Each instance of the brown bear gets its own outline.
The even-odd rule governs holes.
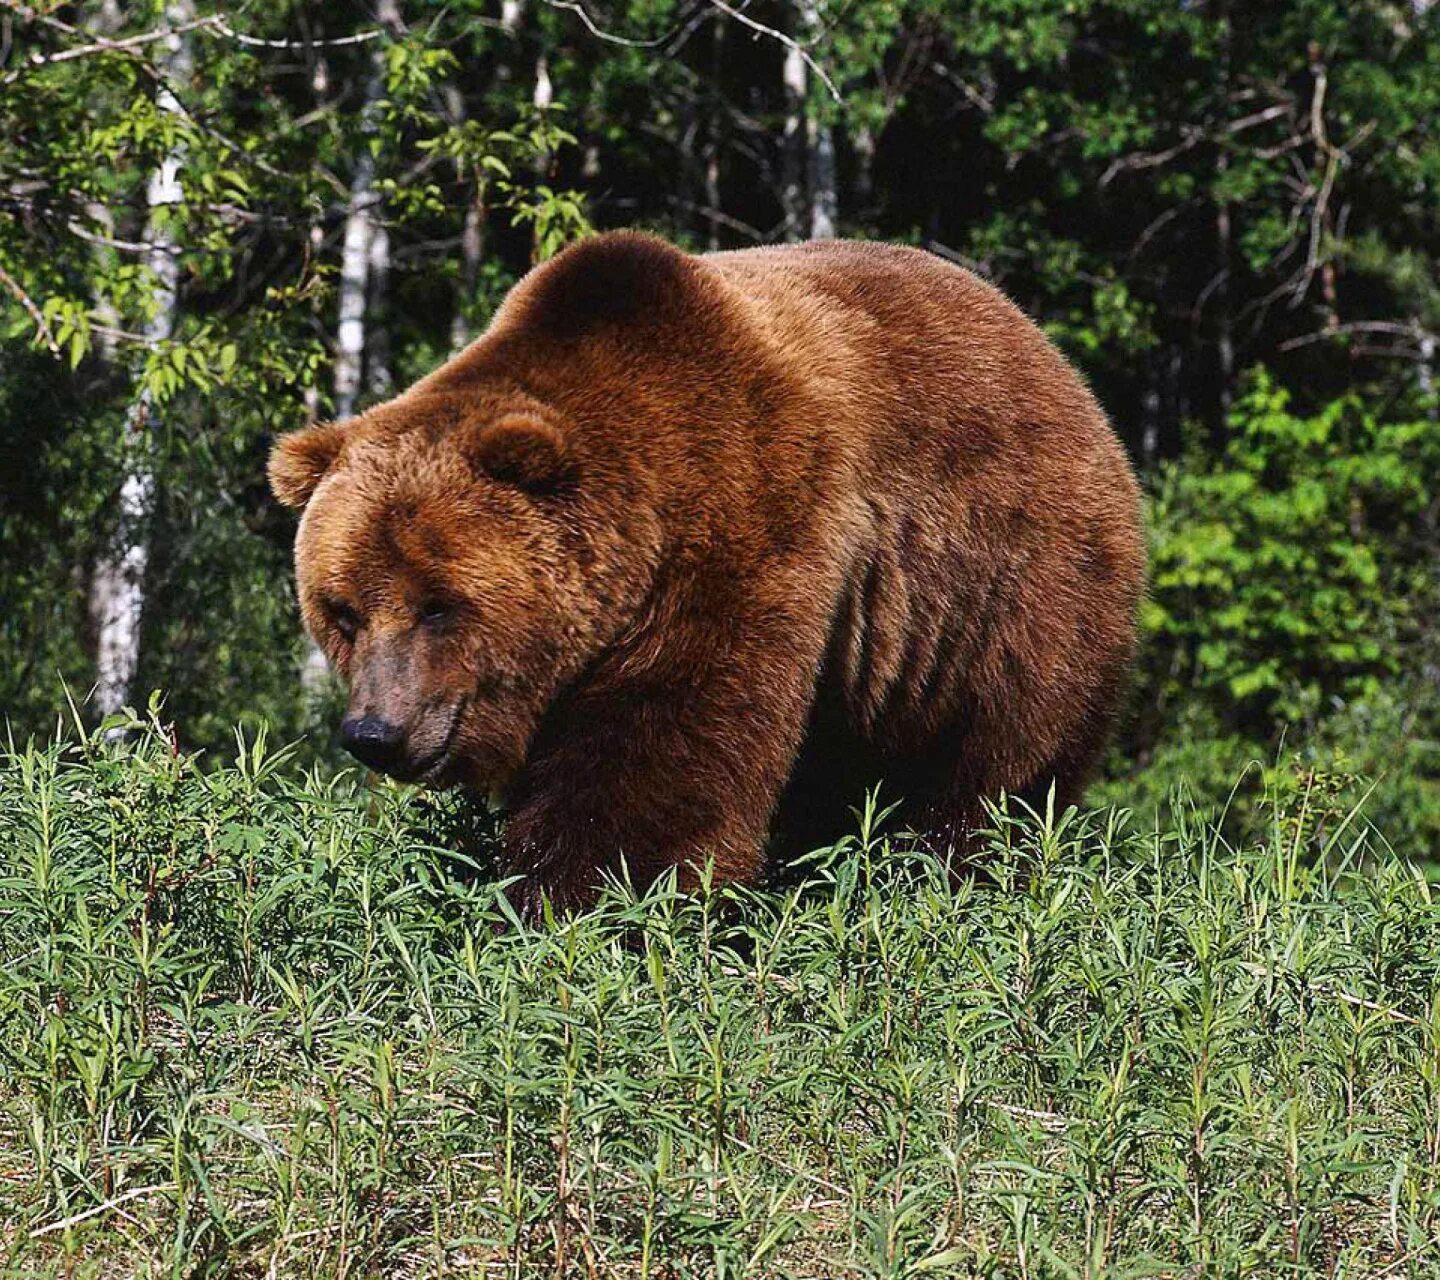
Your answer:
[[[772,832],[802,843],[837,836],[869,783],[905,800],[911,824],[953,847],[983,820],[982,800],[1003,791],[1074,801],[1102,748],[1131,659],[1145,562],[1137,486],[1122,448],[1088,389],[1038,329],[994,287],[926,252],[876,243],[822,242],[693,256],[648,235],[615,232],[583,240],[532,272],[511,292],[483,337],[401,395],[349,422],[304,430],[279,440],[268,468],[275,495],[303,512],[295,548],[304,623],[351,688],[342,740],[364,764],[404,779],[504,792],[507,852],[526,910],[582,905],[622,862],[639,884],[672,867],[688,885],[708,858],[718,879],[753,882],[764,873]]]

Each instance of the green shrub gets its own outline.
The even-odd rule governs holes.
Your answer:
[[[1151,594],[1142,619],[1148,642],[1148,681],[1159,707],[1198,697],[1239,729],[1268,736],[1275,724],[1311,727],[1336,705],[1371,698],[1410,668],[1435,591],[1435,505],[1440,499],[1440,434],[1432,421],[1386,422],[1358,396],[1339,399],[1311,417],[1289,411],[1289,394],[1260,371],[1232,414],[1230,438],[1216,461],[1195,450],[1160,470],[1151,511]]]
[[[1094,799],[1130,805],[1150,821],[1180,782],[1214,813],[1224,804],[1243,817],[1267,785],[1316,769],[1366,778],[1367,807],[1378,825],[1417,857],[1440,856],[1440,686],[1437,681],[1440,539],[1440,433],[1431,421],[1387,422],[1356,396],[1337,400],[1315,415],[1294,414],[1287,394],[1260,371],[1232,413],[1230,438],[1217,458],[1198,447],[1157,474],[1150,511],[1151,575],[1133,726]],[[1248,759],[1261,766],[1232,798],[1236,762]]]

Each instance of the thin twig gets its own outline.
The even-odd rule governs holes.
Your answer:
[[[235,31],[224,17],[218,15],[212,20],[215,30],[245,46],[287,50],[302,50],[345,47],[369,42],[385,35],[383,28],[375,28],[348,36],[322,40],[301,40],[267,39],[251,36]]]
[[[151,1194],[175,1189],[175,1183],[169,1182],[139,1188],[135,1188],[101,1204],[30,1232],[30,1238],[34,1239],[49,1233],[66,1229],[79,1223],[112,1210],[124,1203]]]
[[[1287,351],[1344,335],[1367,333],[1383,333],[1405,338],[1427,336],[1427,331],[1411,322],[1402,322],[1382,320],[1352,321],[1328,327],[1323,330],[1290,338],[1279,344],[1276,350]]]
[[[94,37],[91,44],[61,50],[52,54],[33,53],[24,65],[29,68],[43,67],[105,52],[127,51],[203,28],[216,26],[223,20],[210,16],[175,26],[168,26],[120,39]],[[35,14],[33,19],[69,35],[80,35],[79,29],[49,15]],[[16,0],[3,0],[7,7],[19,9]]]
[[[1042,1127],[1052,1132],[1065,1129],[1076,1123],[1075,1119],[1056,1113],[988,1100],[982,1100],[985,1105],[1013,1117],[1030,1119],[1040,1123]]]
[[[642,49],[658,47],[666,42],[681,28],[677,27],[656,38],[645,40],[639,40],[614,34],[599,27],[579,0],[543,0],[549,7],[577,14],[587,29],[598,38],[604,41],[625,47]]]
[[[712,5],[742,24],[796,52],[821,81],[835,102],[843,105],[843,99],[829,76],[806,48],[787,34],[757,21],[722,0],[708,0]]]
[[[15,279],[2,267],[0,267],[0,280],[13,294],[31,317],[41,338],[52,355],[60,357],[62,353],[41,310]]]
[[[716,208],[671,195],[666,202],[673,207],[710,219],[742,235],[756,243],[763,243],[767,233]]]

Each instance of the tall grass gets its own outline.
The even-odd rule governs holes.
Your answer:
[[[1430,1276],[1440,1249],[1440,914],[1425,880],[1319,786],[1304,786],[1237,847],[1177,802],[1163,830],[1134,830],[1116,813],[997,818],[989,874],[958,882],[892,834],[872,804],[853,837],[784,891],[632,895],[617,887],[593,913],[535,930],[518,926],[487,870],[488,822],[449,801],[310,776],[257,742],[202,770],[153,733],[124,751],[91,740],[12,752],[0,767],[0,1253],[10,1275],[1132,1276],[1136,1274]]]

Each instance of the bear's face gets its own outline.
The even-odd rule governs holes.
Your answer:
[[[402,397],[347,425],[317,427],[282,439],[271,458],[270,475],[277,497],[304,510],[296,544],[297,589],[306,626],[350,688],[342,740],[363,763],[399,778],[437,784],[456,782],[484,790],[502,786],[519,769],[543,711],[617,626],[604,556],[594,552],[596,529],[583,497],[584,478],[567,452],[564,433],[547,409],[514,397],[479,403],[472,394],[462,402],[441,397]]]

